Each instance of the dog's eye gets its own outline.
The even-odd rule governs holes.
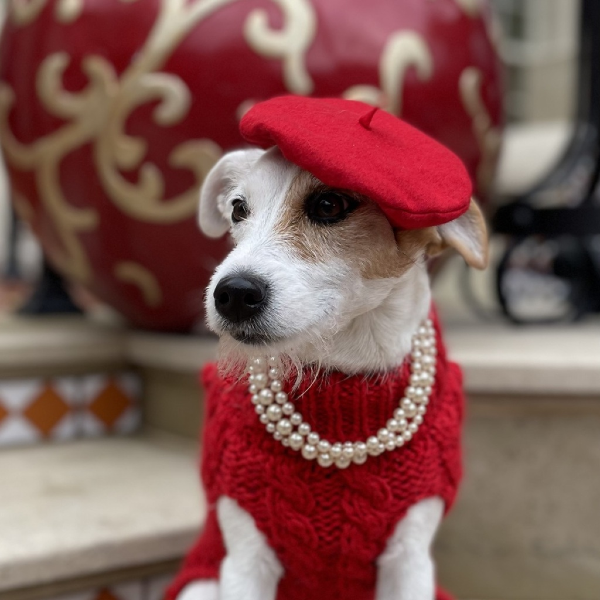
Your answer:
[[[309,218],[316,223],[325,224],[330,224],[338,222],[342,220],[351,212],[355,209],[358,203],[353,199],[341,193],[337,192],[328,191],[318,193],[308,199],[306,207],[306,211]]]
[[[233,201],[232,206],[232,222],[237,223],[247,219],[249,213],[249,209],[246,201],[240,198],[238,198]]]

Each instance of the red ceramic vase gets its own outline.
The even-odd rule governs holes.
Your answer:
[[[128,0],[8,0],[8,15],[0,47],[0,139],[11,179],[14,205],[21,217],[30,223],[51,262],[71,281],[82,284],[138,326],[159,330],[186,331],[203,318],[202,296],[210,274],[227,249],[227,241],[206,240],[197,229],[195,216],[199,186],[208,170],[225,150],[241,145],[238,120],[252,103],[284,92],[320,96],[345,96],[378,104],[404,118],[453,149],[464,160],[482,197],[495,169],[500,137],[501,95],[497,54],[491,39],[489,7],[483,0]]]

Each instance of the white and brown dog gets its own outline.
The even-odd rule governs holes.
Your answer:
[[[430,310],[431,296],[427,260],[450,246],[459,252],[469,265],[483,269],[488,261],[485,222],[479,209],[473,200],[461,216],[441,225],[411,229],[395,228],[378,203],[358,192],[333,188],[285,157],[277,146],[268,150],[248,149],[226,154],[210,172],[201,191],[200,224],[203,233],[215,238],[229,231],[236,245],[216,271],[208,287],[206,310],[209,327],[220,336],[221,353],[226,364],[266,354],[289,357],[289,363],[300,369],[317,365],[321,371],[338,371],[349,375],[385,373],[402,365],[411,351],[411,339]],[[218,579],[195,580],[179,591],[178,600],[274,600],[285,569],[252,516],[233,499],[223,496],[216,502],[216,512],[226,551]],[[432,600],[435,594],[434,569],[429,549],[444,512],[444,503],[440,497],[428,497],[413,505],[396,525],[377,561],[376,600]]]

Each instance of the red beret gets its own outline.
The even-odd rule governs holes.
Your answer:
[[[379,205],[393,226],[408,229],[440,225],[458,217],[468,209],[472,192],[471,180],[461,160],[447,148],[397,117],[361,102],[334,98],[310,98],[284,95],[254,105],[241,119],[240,132],[248,142],[267,148],[276,145],[287,159],[312,174],[328,186],[354,191],[369,197]]]

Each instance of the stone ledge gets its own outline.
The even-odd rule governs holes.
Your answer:
[[[0,319],[0,377],[4,378],[51,374],[70,374],[106,366],[124,366],[127,362],[125,335],[122,329],[101,324],[80,316],[25,318],[2,315]]]
[[[504,394],[563,395],[596,395],[600,400],[600,322],[592,320],[586,323],[563,326],[530,327],[520,328],[502,323],[475,323],[471,325],[449,325],[446,329],[446,340],[452,358],[462,365],[465,375],[465,389],[470,394]]]
[[[206,507],[198,485],[196,445],[169,436],[147,435],[142,437],[79,442],[53,446],[41,446],[0,452],[1,480],[12,485],[3,485],[0,518],[0,592],[33,586],[131,567],[180,559],[192,542],[199,528]]]
[[[592,319],[580,324],[520,328],[499,322],[464,321],[446,318],[446,338],[451,356],[464,367],[466,392],[481,394],[585,395],[600,396],[600,320]],[[0,377],[69,372],[91,371],[108,366],[130,365],[195,376],[201,365],[216,356],[216,341],[213,337],[159,334],[131,331],[94,323],[81,317],[26,320],[22,319],[0,319]]]

